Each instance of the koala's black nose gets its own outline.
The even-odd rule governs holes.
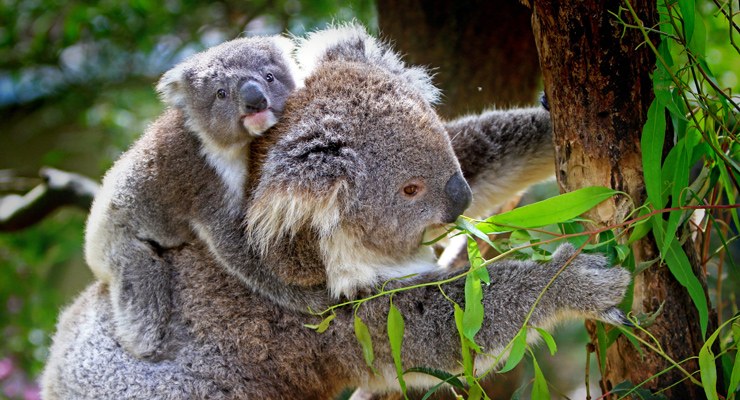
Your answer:
[[[267,108],[267,99],[260,85],[253,81],[249,81],[241,85],[240,92],[248,112],[253,113],[261,111]]]
[[[459,171],[446,182],[445,190],[450,201],[450,205],[444,218],[444,223],[453,223],[462,212],[469,207],[472,201],[472,193],[468,184]]]

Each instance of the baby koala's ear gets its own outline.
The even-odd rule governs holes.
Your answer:
[[[160,79],[156,86],[156,89],[162,101],[170,107],[181,108],[185,107],[185,101],[187,96],[185,84],[186,86],[186,76],[187,66],[181,63],[165,73]]]

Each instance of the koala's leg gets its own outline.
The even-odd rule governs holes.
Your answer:
[[[172,291],[170,285],[172,277],[172,267],[158,255],[157,244],[132,238],[124,243],[119,243],[110,257],[115,275],[110,284],[110,292],[117,336],[123,346],[138,358],[157,361],[171,356],[172,347],[168,340],[171,330],[169,326],[172,303]]]
[[[530,261],[504,260],[488,266],[491,284],[482,286],[485,316],[482,327],[475,337],[476,342],[487,354],[499,355],[524,324],[527,314],[535,307],[527,325],[548,330],[564,319],[577,317],[593,318],[613,324],[627,323],[624,313],[616,307],[622,300],[631,279],[629,272],[620,266],[609,267],[606,258],[600,255],[579,254],[563,269],[535,306],[535,302],[548,283],[576,252],[571,245],[562,245],[546,264]],[[423,366],[454,372],[461,372],[460,341],[456,327],[453,304],[442,295],[436,285],[394,293],[393,303],[399,310],[406,322],[401,356],[405,368]],[[385,381],[397,389],[395,370],[385,327],[385,317],[388,312],[388,299],[379,299],[364,303],[356,314],[370,327],[375,354],[375,368],[383,374]],[[464,309],[465,278],[442,285],[445,294]],[[476,370],[482,373],[493,364],[494,358],[479,355],[476,359]],[[451,278],[456,273],[445,273],[421,278],[413,284]],[[412,385],[425,386],[429,383],[412,376],[405,378]],[[530,329],[527,333],[528,342],[535,342],[539,334]],[[386,284],[386,290],[403,285],[398,281]]]
[[[464,175],[473,190],[473,203],[465,214],[475,218],[485,218],[495,207],[531,185],[554,176],[555,164],[551,124],[549,112],[540,107],[534,108],[489,111],[478,115],[464,117],[445,124]]]

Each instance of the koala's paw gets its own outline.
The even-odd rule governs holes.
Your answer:
[[[616,307],[623,299],[631,280],[631,275],[628,270],[619,266],[609,266],[607,258],[599,254],[580,254],[576,255],[560,276],[564,278],[561,294],[563,302],[569,309],[586,318],[592,318],[615,325],[632,325],[622,310]],[[560,247],[553,256],[553,261],[558,265],[562,266],[576,253],[576,249],[569,244]]]

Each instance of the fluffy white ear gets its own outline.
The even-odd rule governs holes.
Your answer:
[[[437,103],[440,97],[440,91],[432,83],[432,77],[424,67],[408,67],[392,49],[389,45],[370,35],[362,25],[355,23],[348,23],[334,26],[308,34],[305,39],[298,39],[297,59],[306,76],[310,75],[321,62],[343,60],[370,64],[383,68],[405,80],[427,101],[432,104]]]
[[[291,75],[295,79],[296,88],[303,87],[304,76],[302,71],[299,68],[294,58],[294,54],[296,50],[296,44],[294,40],[280,35],[271,36],[272,41],[285,57],[285,63],[289,66]]]
[[[171,107],[182,108],[185,106],[186,95],[185,82],[185,77],[186,65],[180,63],[164,74],[160,79],[156,86],[156,89],[164,103]]]

